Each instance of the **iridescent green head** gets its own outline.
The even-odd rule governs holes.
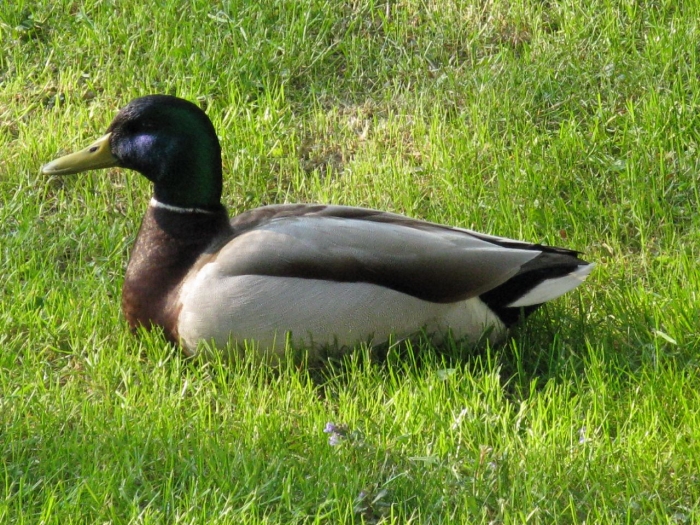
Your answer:
[[[188,207],[210,207],[220,204],[222,187],[221,150],[214,127],[204,112],[194,104],[180,98],[164,95],[150,95],[133,100],[119,112],[107,130],[105,135],[83,150],[60,158],[42,167],[42,171],[47,174],[68,174],[114,166],[129,168],[139,172],[154,183],[154,195],[158,201],[175,206]]]

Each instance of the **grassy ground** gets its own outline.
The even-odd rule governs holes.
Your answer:
[[[0,523],[700,523],[700,304],[699,61],[700,11],[696,3],[678,0],[506,1],[403,0],[388,2],[162,0],[157,7],[133,0],[16,0],[0,3],[0,445]],[[119,169],[60,179],[38,175],[39,165],[102,134],[117,109],[137,95],[172,92],[206,106],[225,147],[225,201],[233,213],[272,202],[316,201],[375,207],[497,234],[580,249],[599,266],[582,289],[542,309],[502,347],[471,349],[455,344],[437,350],[421,343],[374,361],[361,349],[343,365],[311,374],[304,368],[264,369],[248,363],[190,362],[168,349],[157,333],[131,337],[119,312],[121,278],[150,190],[145,180]]]

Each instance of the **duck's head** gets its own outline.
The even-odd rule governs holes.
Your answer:
[[[207,207],[219,205],[222,190],[221,149],[214,127],[205,113],[194,104],[176,97],[164,95],[152,95],[134,99],[118,113],[103,136],[86,148],[55,160],[42,167],[42,173],[62,175],[115,166],[125,167],[137,171],[154,183],[154,195],[158,201],[175,206],[188,207]]]

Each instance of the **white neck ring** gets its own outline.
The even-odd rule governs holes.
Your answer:
[[[152,197],[149,203],[150,207],[158,208],[166,210],[177,213],[186,214],[191,214],[195,213],[200,214],[213,215],[217,212],[200,208],[188,208],[176,206],[160,202],[153,197]]]

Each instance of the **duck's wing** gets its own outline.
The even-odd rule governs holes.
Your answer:
[[[316,205],[263,206],[232,219],[234,234],[213,257],[225,275],[261,275],[315,279],[343,282],[365,282],[396,290],[427,301],[442,303],[454,302],[489,293],[500,301],[514,302],[549,275],[553,277],[564,275],[587,263],[577,257],[576,252],[526,243],[412,219],[399,215],[360,208]],[[522,273],[533,272],[540,275],[537,282],[521,284],[511,291],[503,290],[503,284]]]

